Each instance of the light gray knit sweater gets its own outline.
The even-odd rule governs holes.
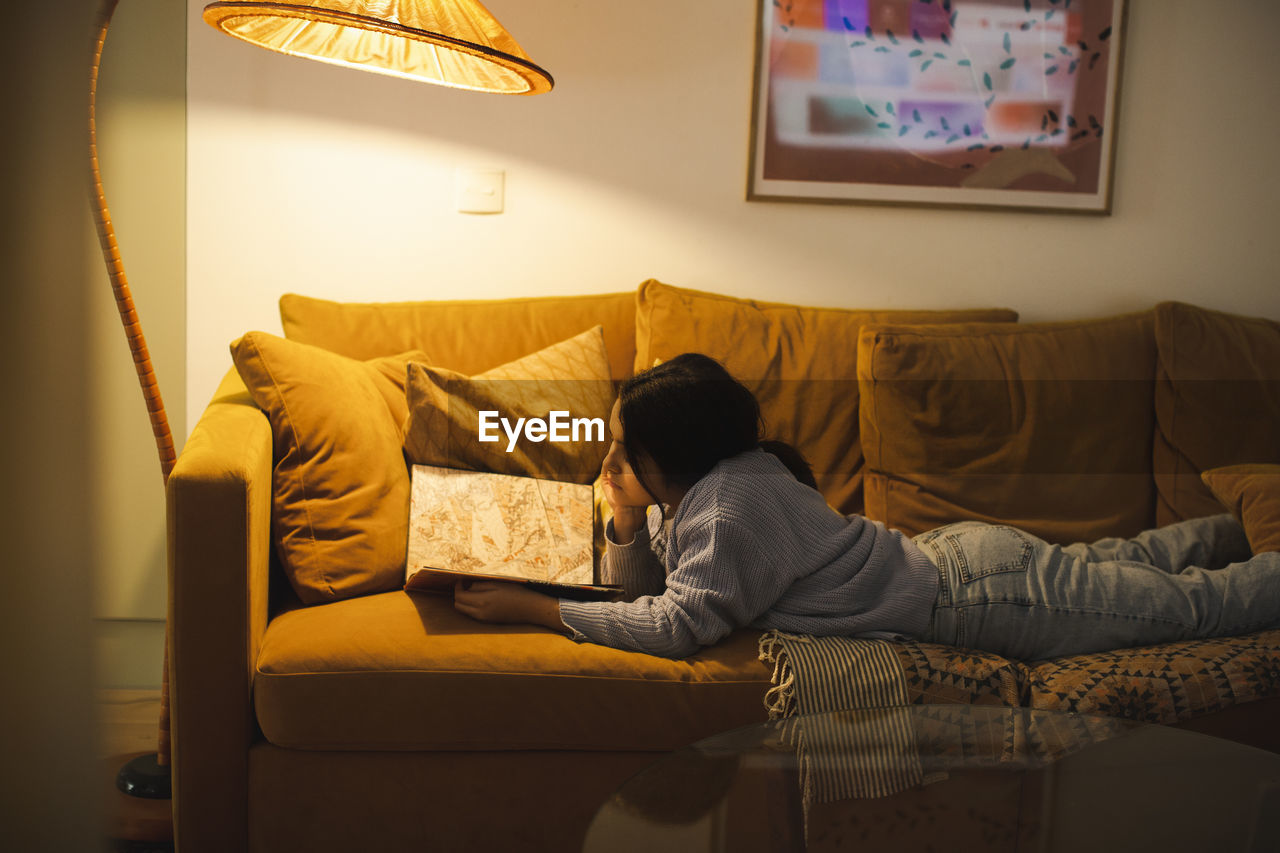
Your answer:
[[[671,657],[683,657],[743,626],[822,635],[921,636],[928,626],[938,588],[937,571],[927,556],[900,532],[857,515],[845,517],[830,509],[820,494],[798,482],[776,457],[759,449],[722,461],[688,491],[667,528],[657,507],[651,507],[647,525],[628,546],[616,545],[611,521],[601,580],[624,586],[626,602],[587,602],[560,600],[560,618],[578,640]]]

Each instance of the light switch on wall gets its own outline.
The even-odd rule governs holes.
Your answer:
[[[459,168],[455,170],[455,193],[457,210],[461,213],[486,214],[503,213],[505,172],[501,170],[484,170]]]

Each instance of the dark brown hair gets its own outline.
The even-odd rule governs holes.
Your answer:
[[[687,489],[708,473],[719,461],[761,446],[780,458],[800,481],[814,486],[814,475],[801,454],[794,448],[780,441],[761,441],[763,423],[758,403],[751,391],[732,377],[719,362],[701,353],[684,353],[625,380],[619,391],[619,417],[622,422],[626,457],[642,486],[652,495],[643,473],[646,462],[651,462],[669,483]]]

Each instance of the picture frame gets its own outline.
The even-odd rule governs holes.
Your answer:
[[[748,201],[884,204],[1098,214],[1111,213],[1127,0],[757,0],[757,30],[747,194]]]

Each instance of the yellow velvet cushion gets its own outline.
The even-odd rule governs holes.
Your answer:
[[[493,472],[588,484],[597,477],[609,442],[608,420],[615,395],[601,325],[579,335],[473,377],[425,364],[409,364],[406,392],[408,411],[403,450],[410,463]],[[481,442],[481,411],[497,412],[514,431],[520,418],[538,418],[551,427],[553,412],[564,412],[562,436],[573,439],[574,421],[580,421],[576,440],[558,441],[549,432],[538,442],[522,433],[514,442],[493,415],[487,419],[486,435],[498,440]]]
[[[425,352],[415,351],[363,362],[261,332],[250,332],[230,345],[234,363],[255,404],[265,412],[271,424],[273,445],[272,533],[283,568],[301,601],[311,604],[397,588],[403,585],[410,481],[401,451],[403,422],[407,413],[403,386],[408,362],[427,360]]]
[[[1155,352],[1151,312],[1091,321],[1019,325],[979,324],[964,326],[868,326],[858,341],[862,439],[867,461],[867,514],[913,535],[944,524],[967,519],[1008,523],[1051,541],[1068,542],[1135,534],[1151,526],[1155,508],[1150,453]]]
[[[314,607],[295,608],[276,616],[268,626],[256,661],[253,708],[266,739],[277,745],[301,749],[366,750],[522,750],[531,749],[670,750],[717,732],[766,720],[764,701],[772,669],[759,661],[759,630],[743,629],[679,661],[575,641],[549,629],[525,624],[481,624],[457,612],[448,595],[392,592]]]
[[[633,292],[596,295],[485,300],[429,301],[382,303],[343,303],[292,294],[282,296],[278,305],[286,338],[319,346],[353,358],[366,359],[416,349],[429,350],[434,364],[469,375],[480,373],[565,339],[597,324],[602,325],[613,379],[620,380],[630,374],[635,350],[635,300]]]
[[[1199,476],[1212,468],[1245,463],[1280,463],[1280,322],[1223,313],[1171,301],[1156,307],[1156,338],[1159,355],[1155,403],[1158,425],[1153,450],[1155,477],[1158,492],[1157,523],[1165,524],[1219,512],[1218,502]]]
[[[886,322],[915,323],[1014,322],[1018,314],[1004,309],[953,311],[879,311],[808,307],[735,298],[675,287],[652,280],[642,283],[637,295],[636,324],[636,372],[687,351],[702,352],[720,361],[732,375],[752,390],[760,403],[768,437],[789,442],[806,456],[829,503],[844,513],[862,512],[862,453],[858,432],[857,342],[859,328],[865,323]]]
[[[1213,469],[1202,473],[1202,480],[1224,507],[1230,510],[1242,524],[1254,553],[1280,551],[1280,464],[1242,464]]]

